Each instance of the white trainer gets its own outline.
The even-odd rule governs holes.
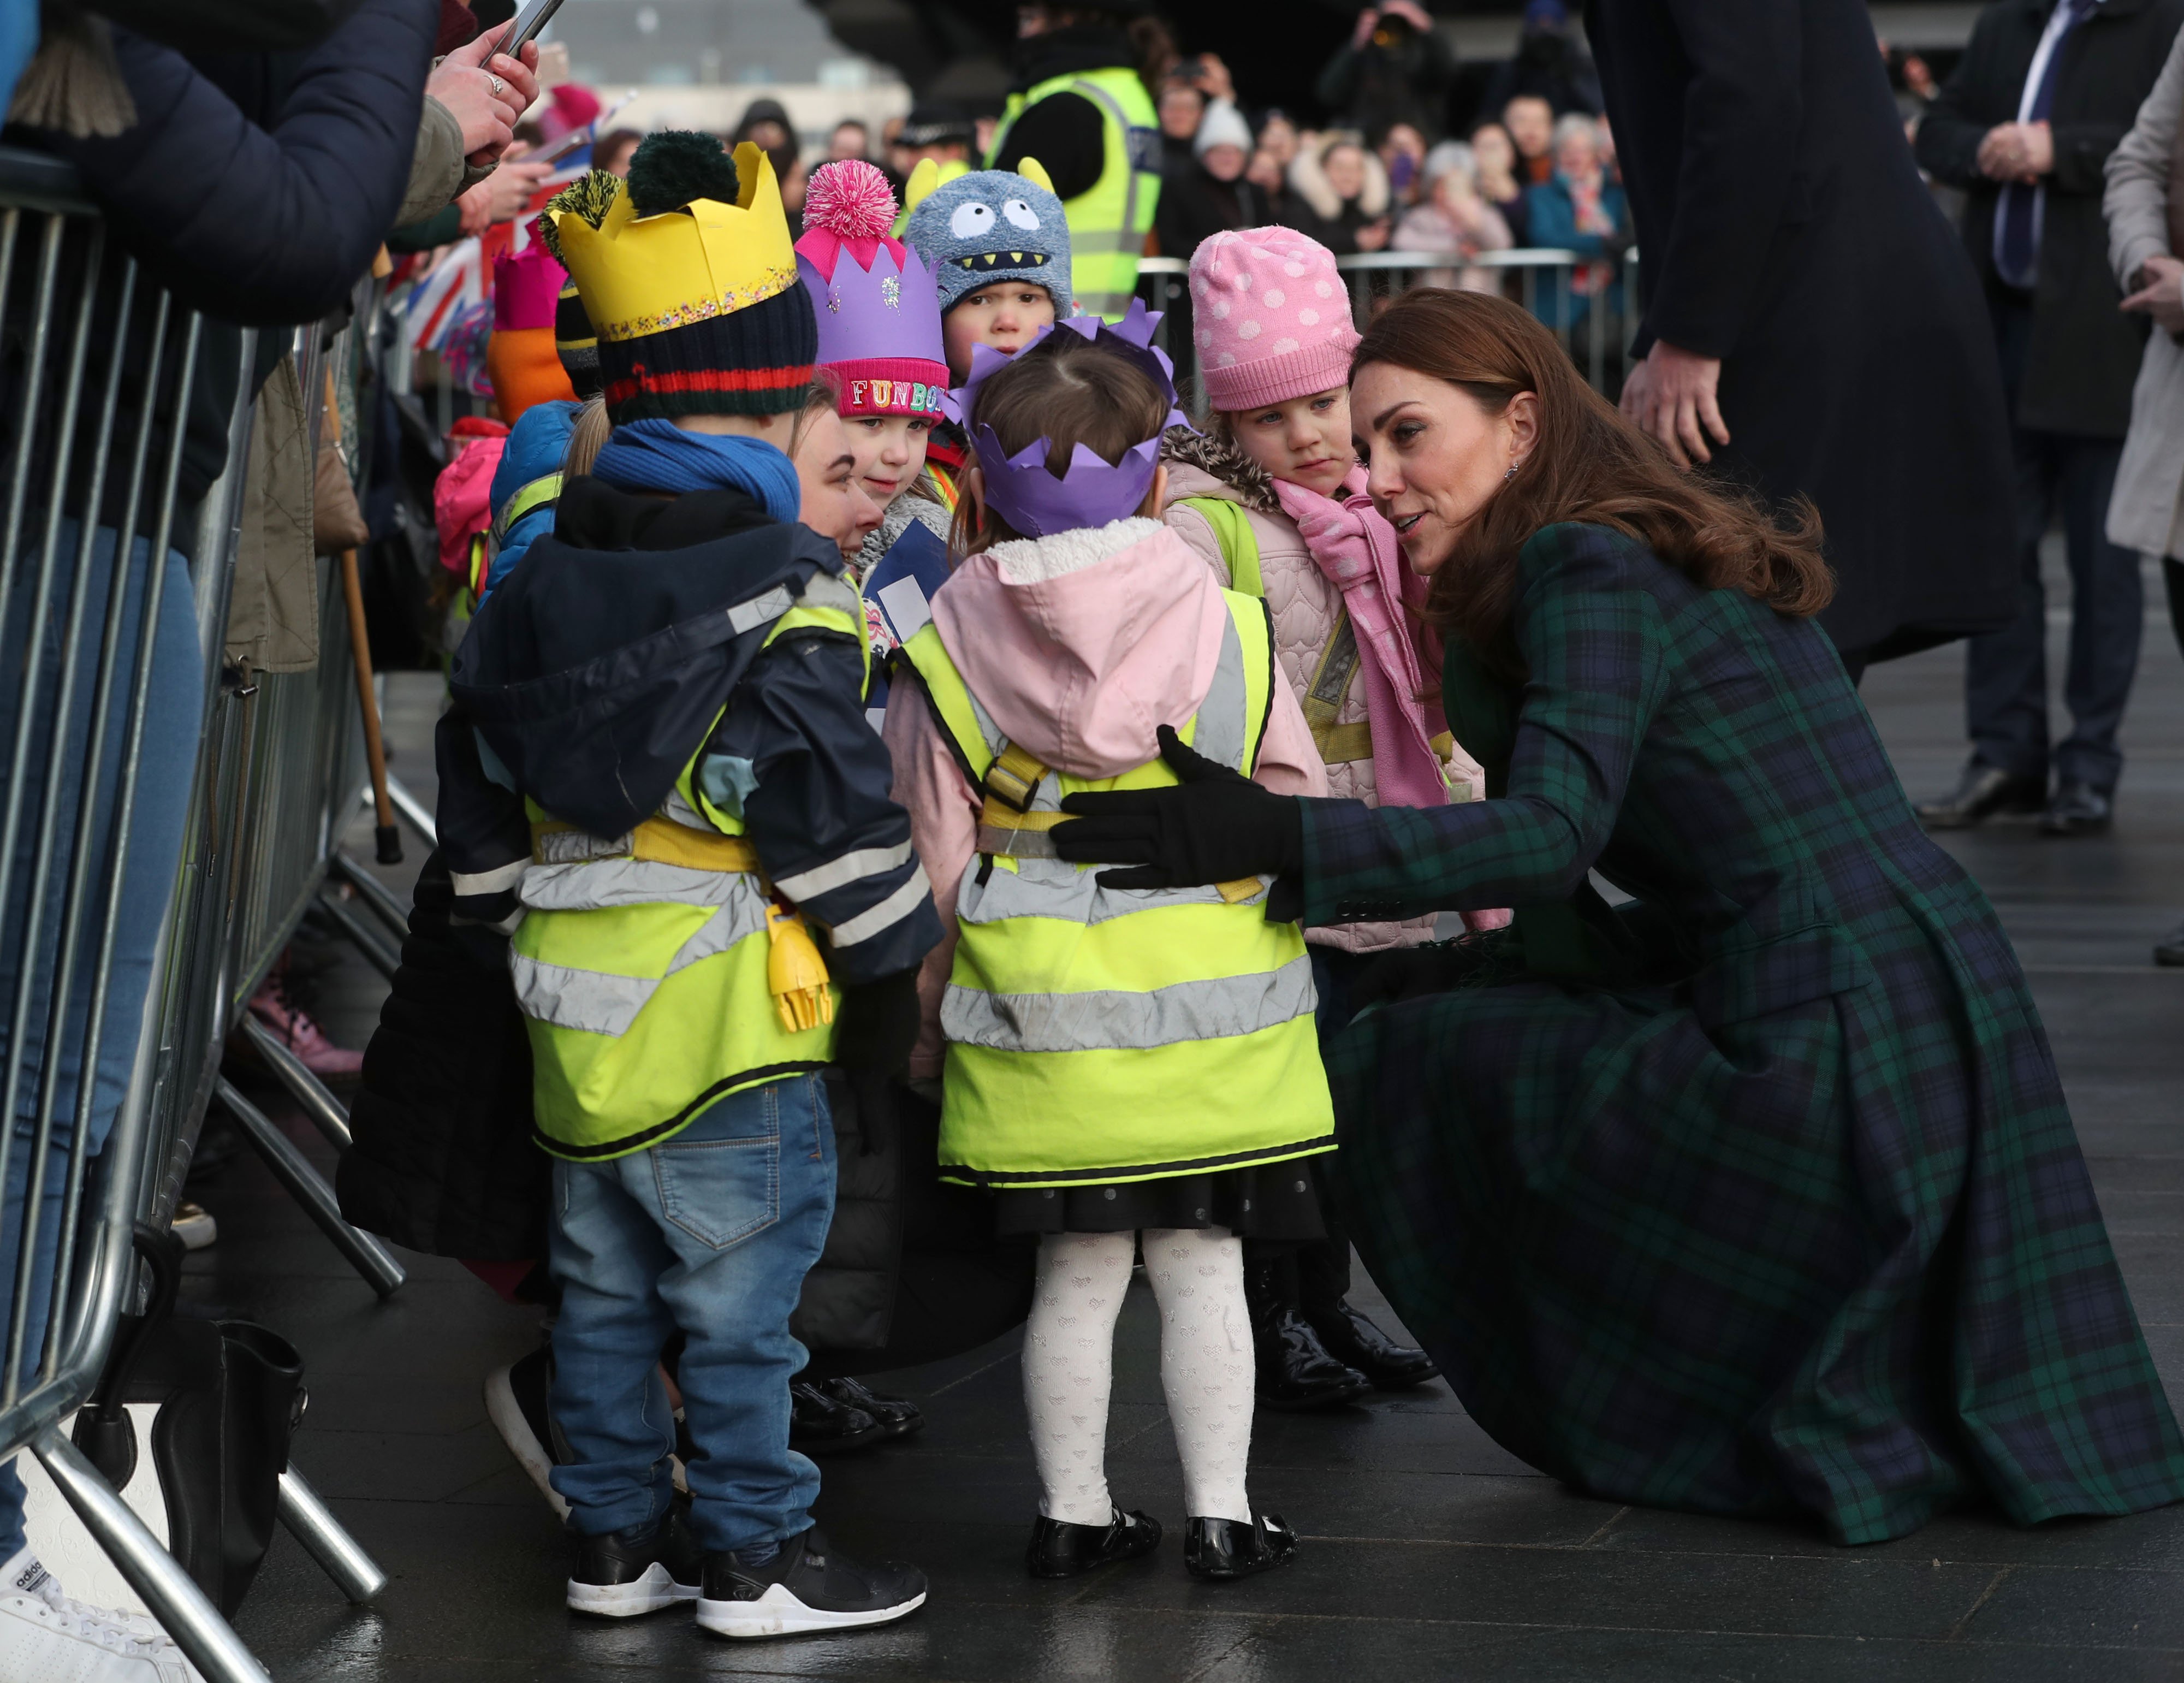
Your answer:
[[[153,1622],[137,1616],[89,1607],[66,1596],[27,1546],[0,1567],[0,1678],[31,1683],[204,1683],[201,1675]]]

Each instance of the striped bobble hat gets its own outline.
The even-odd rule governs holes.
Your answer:
[[[691,131],[664,131],[647,137],[633,156],[627,183],[597,170],[549,203],[545,215],[557,255],[569,271],[596,336],[603,394],[612,421],[702,415],[785,413],[801,409],[812,376],[816,336],[772,167],[760,148],[745,142],[731,161],[715,137]]]

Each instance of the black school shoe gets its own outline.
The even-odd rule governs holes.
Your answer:
[[[887,1425],[861,1407],[838,1400],[810,1381],[798,1380],[790,1384],[790,1447],[807,1457],[838,1453],[868,1447],[894,1435]]]
[[[880,1624],[902,1618],[924,1603],[928,1582],[920,1569],[889,1563],[866,1567],[833,1550],[816,1524],[783,1543],[774,1559],[760,1567],[739,1566],[729,1552],[708,1552],[704,1559],[703,1594],[698,1602],[697,1623],[708,1630],[734,1639],[759,1639]]]
[[[572,1569],[566,1588],[567,1606],[573,1611],[593,1616],[620,1618],[637,1616],[699,1598],[703,1574],[703,1554],[688,1522],[686,1502],[677,1499],[662,1519],[649,1528],[632,1528],[603,1535],[576,1537]]]
[[[1440,1369],[1425,1350],[1399,1345],[1363,1313],[1346,1301],[1339,1301],[1332,1311],[1311,1318],[1325,1349],[1334,1357],[1365,1376],[1377,1390],[1394,1390],[1418,1386],[1436,1377]]]
[[[1111,1521],[1105,1526],[1063,1522],[1041,1515],[1036,1518],[1026,1558],[1028,1574],[1035,1579],[1057,1580],[1078,1575],[1115,1562],[1139,1557],[1152,1552],[1162,1540],[1162,1531],[1157,1522],[1142,1512],[1111,1509]]]
[[[1191,1576],[1206,1581],[1228,1581],[1262,1573],[1288,1563],[1296,1553],[1297,1538],[1279,1515],[1256,1514],[1250,1524],[1217,1518],[1190,1518],[1186,1524],[1185,1565]]]
[[[876,1393],[855,1378],[840,1377],[821,1381],[818,1390],[835,1402],[866,1413],[884,1428],[886,1439],[905,1438],[922,1429],[926,1421],[918,1406],[909,1400]]]

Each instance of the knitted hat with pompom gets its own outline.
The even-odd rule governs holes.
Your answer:
[[[1361,337],[1351,322],[1347,293],[1330,250],[1301,232],[1273,226],[1215,234],[1199,244],[1190,263],[1190,278],[1201,380],[1212,408],[1230,412],[1279,403],[1346,383],[1350,358]]]
[[[804,213],[805,231],[796,245],[798,270],[815,314],[820,371],[836,393],[838,411],[844,416],[883,415],[939,417],[949,382],[936,283],[918,254],[888,233],[898,210],[884,174],[864,160],[844,160],[822,165],[811,178]]]

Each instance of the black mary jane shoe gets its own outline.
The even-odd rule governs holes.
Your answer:
[[[855,1378],[838,1377],[820,1381],[819,1389],[833,1401],[869,1415],[886,1429],[884,1435],[889,1439],[905,1438],[922,1429],[926,1419],[917,1405],[907,1399],[878,1394]]]
[[[1158,1523],[1142,1512],[1112,1509],[1111,1522],[1104,1526],[1058,1521],[1041,1515],[1037,1518],[1026,1555],[1027,1569],[1033,1578],[1055,1580],[1074,1576],[1116,1562],[1143,1556],[1157,1546],[1163,1533]]]
[[[1312,1325],[1329,1354],[1365,1376],[1377,1390],[1390,1391],[1417,1387],[1438,1376],[1439,1369],[1432,1357],[1423,1349],[1400,1345],[1363,1313],[1346,1301],[1339,1301],[1332,1312],[1313,1318]]]
[[[868,1447],[892,1435],[887,1427],[861,1408],[850,1406],[831,1396],[811,1382],[800,1380],[790,1384],[791,1413],[789,1442],[792,1449],[808,1456],[838,1453]]]
[[[1225,1519],[1194,1517],[1188,1519],[1184,1563],[1191,1576],[1205,1581],[1229,1581],[1270,1570],[1290,1563],[1298,1549],[1295,1535],[1279,1515],[1260,1513],[1248,1524]]]

